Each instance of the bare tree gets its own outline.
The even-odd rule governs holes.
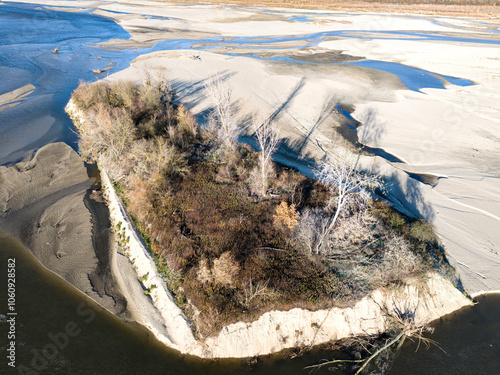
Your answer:
[[[339,216],[345,208],[354,203],[363,205],[369,198],[366,188],[377,184],[377,179],[372,176],[360,173],[357,169],[359,157],[344,147],[340,147],[331,155],[329,159],[320,165],[318,171],[318,177],[320,181],[327,185],[331,193],[331,198],[328,204],[327,208],[333,208],[332,213],[324,226],[317,242],[314,248],[314,252],[320,252],[325,240],[335,225]]]
[[[135,142],[131,152],[131,157],[135,162],[134,172],[144,179],[155,179],[164,175],[169,175],[179,173],[188,173],[187,162],[184,155],[176,150],[174,146],[170,144],[168,140],[163,137],[158,136],[148,140],[144,139]]]
[[[125,156],[127,151],[132,147],[135,137],[135,128],[126,110],[119,108],[107,108],[103,105],[97,105],[93,110],[89,112],[88,119],[80,124],[80,135],[79,146],[82,157],[94,159],[109,172],[112,178],[118,180],[124,177],[128,172],[129,164]]]
[[[269,283],[268,281],[263,282],[261,281],[254,283],[251,278],[250,278],[247,284],[242,285],[242,292],[237,295],[238,299],[243,306],[249,307],[251,301],[258,297],[265,298],[272,297],[275,293],[267,287]]]
[[[240,128],[236,119],[236,113],[234,109],[231,97],[232,95],[232,89],[224,82],[220,76],[216,74],[208,79],[205,88],[214,106],[214,108],[209,118],[209,127],[214,130],[217,137],[220,142],[224,147],[229,148],[234,145],[240,132]]]
[[[358,367],[354,375],[358,375],[369,369],[368,365],[375,364],[383,374],[389,369],[395,352],[399,351],[406,339],[413,341],[418,341],[417,351],[422,343],[428,347],[433,344],[442,350],[434,340],[424,337],[424,332],[433,333],[434,329],[430,326],[417,323],[415,317],[415,307],[410,310],[405,309],[401,310],[397,308],[392,312],[388,311],[387,307],[381,307],[386,317],[389,324],[389,328],[386,333],[386,339],[368,340],[362,337],[354,338],[351,345],[360,347],[362,351],[367,354],[363,358],[348,360],[343,359],[327,361],[315,365],[307,366],[306,369],[317,369],[326,366],[334,366],[340,364],[351,363]]]
[[[298,225],[294,229],[294,235],[300,246],[311,253],[315,251],[315,244],[317,243],[322,231],[320,230],[324,225],[324,211],[320,208],[306,208],[302,213],[299,220]]]
[[[256,126],[255,136],[257,140],[259,148],[260,148],[259,161],[259,195],[263,196],[267,193],[269,179],[274,170],[272,156],[279,146],[280,140],[278,132],[268,120],[259,126]]]

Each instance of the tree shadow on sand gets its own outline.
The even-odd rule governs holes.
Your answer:
[[[170,81],[171,87],[177,98],[175,99],[182,98],[182,103],[186,109],[191,110],[202,102],[207,98],[206,87],[209,82],[215,78],[223,84],[227,84],[230,78],[237,73],[227,71],[227,70],[222,72],[217,72],[204,79],[185,81],[187,80],[174,79]],[[208,108],[198,114],[197,117],[201,120],[205,118],[212,108]]]
[[[337,113],[338,104],[332,95],[326,100],[324,101],[320,112],[316,121],[312,126],[304,137],[301,141],[297,142],[296,147],[296,152],[301,154],[315,132],[332,114]]]
[[[290,92],[288,96],[276,110],[269,116],[267,120],[271,122],[278,120],[281,115],[286,109],[287,107],[301,90],[303,87],[305,83],[305,78],[303,77],[295,86]]]

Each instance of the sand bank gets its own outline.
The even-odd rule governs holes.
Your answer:
[[[123,205],[117,196],[107,176],[103,173],[103,181],[113,223],[120,226],[123,236],[130,239],[126,247],[126,252],[136,271],[135,278],[129,274],[128,283],[137,283],[137,278],[142,278],[141,282],[145,290],[150,290],[150,295],[155,307],[160,314],[164,325],[159,327],[157,322],[151,322],[149,314],[142,315],[137,321],[149,328],[157,338],[168,346],[185,353],[207,358],[242,358],[275,353],[287,348],[300,347],[308,347],[360,334],[376,334],[387,329],[389,324],[386,312],[393,315],[397,311],[415,314],[416,324],[424,324],[473,303],[448,281],[437,275],[431,275],[426,282],[410,282],[406,287],[389,290],[377,290],[357,303],[351,308],[335,308],[324,310],[311,311],[300,309],[292,309],[288,311],[272,311],[264,314],[256,321],[249,323],[240,322],[224,327],[218,335],[200,341],[195,339],[192,334],[190,323],[176,304],[165,282],[158,273],[153,259],[135,231]],[[131,298],[130,304],[138,305],[138,301]]]
[[[0,227],[21,240],[26,247],[40,260],[42,264],[68,281],[107,309],[125,319],[133,317],[127,309],[127,303],[115,281],[114,260],[114,250],[107,209],[99,195],[95,178],[89,178],[87,170],[79,156],[67,144],[55,143],[42,148],[35,154],[24,161],[9,167],[0,167]]]
[[[18,88],[10,92],[0,95],[0,111],[10,108],[14,107],[33,92],[35,88],[33,85],[29,84]]]
[[[165,281],[157,272],[155,262],[136,232],[123,204],[118,197],[105,171],[102,171],[102,178],[113,224],[123,241],[123,251],[127,256],[136,271],[136,275],[128,275],[127,283],[136,283],[139,279],[162,319],[163,326],[154,326],[147,315],[142,316],[137,320],[150,329],[158,339],[167,345],[184,353],[207,358],[229,358],[250,357],[275,353],[287,348],[318,345],[330,341],[361,334],[374,334],[388,329],[389,320],[386,313],[393,314],[399,311],[415,315],[416,324],[424,324],[472,303],[471,301],[448,281],[437,275],[430,275],[427,281],[416,280],[401,288],[386,290],[377,290],[357,303],[351,308],[334,308],[326,310],[310,311],[299,309],[294,309],[287,311],[272,311],[264,314],[256,321],[249,323],[241,322],[224,327],[217,336],[196,340],[192,333],[190,323],[176,304]],[[85,114],[70,101],[66,109],[74,120],[80,122],[86,121]],[[132,295],[129,303],[138,306]]]
[[[62,143],[53,143],[42,148],[32,156],[10,167],[0,166],[0,228],[19,239],[43,265],[66,280],[106,309],[125,321],[147,321],[147,327],[156,333],[164,330],[163,319],[153,305],[150,297],[146,296],[138,280],[138,276],[129,259],[117,251],[117,246],[111,225],[108,207],[105,203],[100,186],[100,176],[96,169],[87,169],[78,154],[68,146]]]
[[[472,20],[461,22],[453,19],[378,15],[330,15],[321,17],[336,22],[326,23],[286,22],[279,18],[259,21],[249,20],[252,10],[238,8],[220,9],[193,5],[186,8],[148,3],[145,8],[164,17],[174,17],[191,30],[216,32],[226,37],[252,36],[258,39],[251,46],[246,40],[218,45],[216,49],[163,51],[141,56],[126,70],[113,75],[110,79],[140,79],[146,69],[165,67],[180,101],[203,119],[211,104],[204,95],[203,84],[208,77],[218,72],[233,90],[233,97],[240,109],[244,127],[252,115],[277,121],[289,147],[281,150],[284,159],[298,155],[314,159],[322,158],[344,138],[359,138],[366,144],[383,151],[383,155],[365,159],[364,166],[385,176],[390,188],[388,194],[396,206],[405,212],[431,220],[435,224],[451,263],[458,269],[463,285],[469,293],[500,289],[500,238],[497,230],[500,215],[499,194],[499,108],[498,103],[499,73],[497,35]],[[301,56],[314,63],[314,56],[327,51],[394,65],[379,68],[346,64],[305,63],[271,59],[273,55],[280,58]],[[287,39],[285,45],[271,43],[265,36],[298,35],[329,30],[357,30],[355,34],[336,34],[306,48],[291,49],[291,43],[303,48],[303,39]],[[339,112],[339,105],[355,109],[354,118],[364,124],[356,133],[346,126],[345,113]],[[446,75],[474,81],[474,86],[458,86],[448,83]],[[398,73],[414,67],[426,70],[411,77]],[[118,8],[125,12],[137,12],[124,2]],[[431,81],[421,84],[418,77],[426,73]],[[404,88],[405,79],[412,83],[412,91]],[[248,53],[258,53],[262,58],[249,58]],[[220,22],[225,17],[231,22]]]
[[[395,154],[403,161],[399,164],[376,157],[364,157],[365,168],[373,168],[388,179],[389,194],[396,206],[407,212],[427,216],[434,221],[452,260],[457,266],[467,291],[498,290],[498,257],[499,240],[495,233],[497,226],[498,173],[490,159],[496,155],[498,102],[495,92],[498,65],[496,45],[470,42],[474,37],[489,38],[489,34],[481,28],[470,24],[452,24],[422,17],[334,14],[313,16],[317,22],[297,22],[286,19],[283,11],[272,13],[257,9],[223,8],[206,5],[172,5],[154,2],[105,2],[97,6],[131,32],[135,46],[147,46],[160,39],[218,35],[220,40],[201,40],[197,43],[217,45],[218,51],[193,49],[193,42],[175,51],[157,52],[138,58],[129,69],[113,75],[109,79],[141,79],[147,70],[167,67],[174,90],[179,94],[179,100],[202,119],[211,105],[204,94],[203,83],[217,71],[233,90],[234,101],[239,106],[243,125],[248,124],[251,114],[275,119],[286,141],[278,156],[300,166],[299,156],[317,160],[327,154],[354,130],[346,126],[345,113],[339,110],[339,105],[355,108],[354,117],[366,124],[359,131],[372,137],[363,141]],[[82,168],[58,168],[62,161],[78,158],[58,151],[44,170],[45,180],[30,185],[30,178],[40,171],[41,165],[23,172],[12,169],[2,169],[10,178],[2,180],[3,226],[20,237],[53,267],[72,259],[61,271],[68,276],[75,264],[86,264],[98,269],[99,257],[96,251],[73,255],[68,248],[80,249],[91,238],[92,218],[80,203],[92,184],[83,177]],[[304,47],[304,40],[309,41],[305,50],[286,54],[313,54],[332,50],[354,56],[411,64],[441,74],[456,75],[479,82],[477,86],[444,90],[421,88],[420,92],[404,90],[404,85],[397,76],[388,72],[363,66],[326,64],[309,64],[244,56],[252,38],[256,38],[252,52],[269,53],[266,57],[282,57],[283,48]],[[262,318],[262,323],[226,327],[220,337],[207,340],[204,346],[193,347],[186,321],[174,310],[163,311],[157,307],[159,313],[149,328],[163,333],[164,340],[182,351],[195,353],[201,356],[251,356],[242,348],[234,348],[234,341],[258,346],[255,340],[268,332],[272,324],[282,324],[308,331],[292,322],[294,318],[283,312],[273,312]],[[439,281],[430,286],[447,290],[428,309],[443,314],[469,302],[452,286]],[[412,160],[411,153],[434,139],[431,130],[438,123],[446,136],[458,137],[451,147],[436,147],[437,154],[424,148],[421,161]],[[145,269],[134,275],[128,270],[113,284],[130,288],[128,299],[134,301],[135,311],[140,310],[144,295],[137,287],[136,277],[144,275]],[[55,252],[47,252],[41,245],[66,239],[61,234],[72,230],[83,233],[86,239],[64,246],[54,246]],[[266,349],[258,354],[296,345],[299,341],[285,340],[277,336],[269,339]],[[454,119],[473,114],[475,118],[457,131],[443,120],[443,114]],[[367,328],[354,325],[339,318],[332,326],[347,334]],[[437,176],[434,188],[411,177],[404,171]],[[375,320],[378,313],[363,300],[357,311]],[[92,294],[91,285],[75,273],[73,281]],[[472,109],[465,100],[475,93],[480,96]],[[326,314],[320,312],[307,320],[310,327]],[[324,331],[324,339],[343,337],[336,331]],[[75,6],[74,2],[47,1],[46,4]],[[415,292],[410,286],[401,299],[412,299]],[[404,39],[400,45],[391,47],[389,37]],[[76,211],[75,226],[67,226],[60,232],[61,223],[71,223]],[[433,41],[414,35],[414,31],[433,36]],[[111,302],[97,293],[92,296],[104,304]],[[167,289],[160,302],[171,305]],[[143,250],[144,267],[153,267]],[[281,36],[280,45],[264,37]],[[94,2],[77,2],[83,7],[94,8]],[[461,38],[449,39],[458,26]],[[56,165],[56,183],[51,183],[53,165]],[[306,335],[302,342],[320,343]],[[422,51],[424,45],[428,54],[420,56],[412,51]],[[128,263],[118,255],[119,263],[126,267]],[[483,157],[476,162],[475,148]],[[329,31],[350,33],[321,35]],[[40,238],[31,240],[41,227]],[[163,320],[171,314],[180,318]],[[444,184],[455,176],[456,183]],[[82,267],[87,276],[93,270]],[[301,312],[299,322],[309,313]],[[153,321],[143,316],[143,324]],[[250,37],[238,43],[237,37]],[[39,193],[35,186],[45,186]],[[80,176],[68,178],[79,171]]]

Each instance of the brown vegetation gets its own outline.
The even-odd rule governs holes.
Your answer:
[[[414,0],[410,1],[402,0],[357,0],[348,2],[339,0],[233,0],[214,0],[210,3],[217,4],[233,4],[243,6],[261,6],[316,9],[325,9],[339,11],[346,11],[386,13],[398,13],[453,16],[480,17],[497,17],[500,13],[500,4],[498,0]],[[188,2],[197,2],[197,0],[188,0]],[[175,2],[181,0],[172,0]]]
[[[297,172],[266,159],[266,170],[273,170],[272,175],[266,172],[266,189],[254,194],[252,172],[258,169],[263,157],[246,145],[238,145],[232,136],[217,137],[217,128],[201,129],[184,107],[173,105],[173,94],[160,76],[157,81],[149,80],[142,85],[129,82],[82,84],[73,94],[73,102],[86,113],[87,121],[77,124],[81,134],[80,151],[88,159],[96,161],[109,172],[126,203],[138,229],[154,255],[159,271],[166,279],[179,304],[194,321],[198,334],[204,336],[215,334],[225,325],[240,320],[252,320],[267,310],[297,307],[316,309],[352,303],[375,288],[426,274],[429,269],[444,260],[431,227],[427,223],[403,217],[384,203],[346,199],[341,212],[336,215],[335,226],[330,225],[338,192],[335,186],[306,178]],[[351,193],[359,195],[360,191],[353,189]],[[317,241],[322,240],[319,252]]]

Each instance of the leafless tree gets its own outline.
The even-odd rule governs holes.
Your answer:
[[[279,134],[275,127],[268,121],[267,121],[259,126],[256,126],[255,136],[257,140],[259,148],[260,148],[259,161],[259,195],[265,196],[268,188],[269,177],[272,175],[274,170],[272,157],[279,146],[280,142]]]
[[[120,180],[128,171],[128,162],[124,157],[127,151],[131,148],[135,138],[135,128],[130,118],[125,110],[116,108],[109,109],[100,104],[94,110],[90,112],[86,121],[81,124],[79,147],[83,157],[90,158],[96,161],[108,171],[113,179]]]
[[[268,281],[264,282],[260,281],[254,283],[251,278],[250,278],[247,284],[243,285],[242,292],[238,294],[238,298],[241,304],[248,307],[250,305],[251,301],[258,297],[271,297],[274,293],[268,287]]]
[[[143,139],[135,142],[131,152],[131,157],[135,163],[134,172],[144,179],[155,179],[165,174],[169,175],[177,173],[188,173],[187,162],[183,154],[177,151],[174,146],[170,144],[166,138],[158,136],[151,139]]]
[[[236,118],[236,113],[234,109],[231,96],[232,96],[232,90],[222,79],[218,74],[216,74],[208,79],[205,85],[205,89],[214,106],[214,108],[209,117],[209,128],[214,131],[220,143],[226,148],[231,148],[235,143],[240,132],[240,128]]]
[[[350,360],[333,360],[306,367],[306,369],[317,369],[326,366],[333,366],[348,363],[358,366],[355,375],[361,374],[368,369],[371,364],[375,364],[383,374],[390,368],[391,362],[395,352],[399,351],[406,339],[418,342],[417,351],[422,343],[428,347],[432,344],[435,345],[442,350],[434,340],[424,337],[424,332],[433,333],[433,328],[427,325],[418,324],[415,319],[415,307],[412,311],[396,309],[390,313],[386,307],[381,307],[387,319],[389,327],[386,333],[386,338],[373,341],[360,337],[352,339],[353,346],[359,346],[362,351],[366,353],[365,358],[354,359]]]
[[[300,217],[298,225],[294,228],[294,235],[296,239],[302,248],[311,253],[315,250],[315,246],[321,234],[321,229],[324,225],[325,216],[323,210],[320,208],[312,208],[314,209],[306,208],[302,213]]]
[[[324,244],[325,240],[335,225],[339,216],[343,210],[353,204],[358,204],[362,206],[370,199],[366,189],[377,184],[377,178],[366,174],[360,173],[357,169],[359,157],[344,147],[339,147],[334,152],[326,161],[320,164],[318,171],[318,177],[320,181],[327,185],[331,193],[331,198],[327,205],[327,209],[332,209],[332,213],[326,222],[322,230],[318,240],[314,248],[314,252],[319,252]]]

